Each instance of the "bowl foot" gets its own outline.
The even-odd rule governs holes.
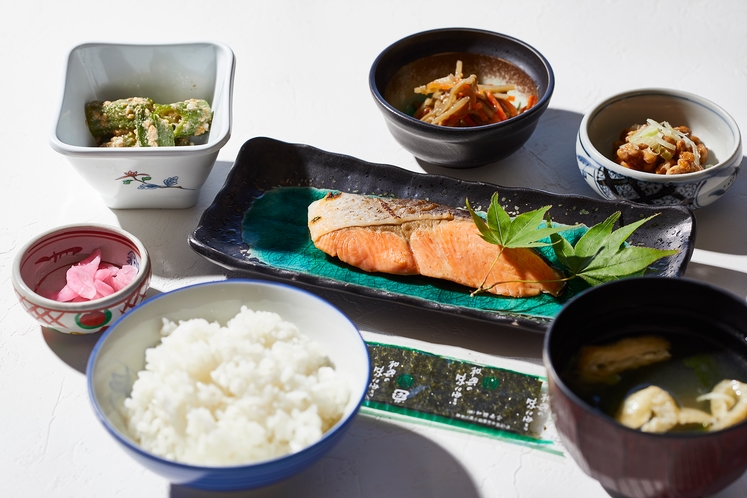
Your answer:
[[[630,498],[629,496],[625,495],[613,490],[607,488],[603,486],[603,489],[608,493],[610,497],[615,498]]]

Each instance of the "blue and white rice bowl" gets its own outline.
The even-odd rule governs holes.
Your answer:
[[[197,284],[161,294],[147,300],[114,323],[99,340],[90,356],[87,368],[88,392],[96,416],[121,448],[143,466],[174,483],[201,489],[223,491],[247,489],[265,486],[288,478],[314,463],[340,441],[355,418],[368,388],[370,376],[370,361],[366,344],[355,325],[333,305],[311,293],[289,285],[249,279],[231,279],[224,281]],[[159,344],[164,317],[173,322],[201,317],[210,322],[218,321],[222,326],[237,314],[242,305],[256,311],[276,312],[284,320],[296,325],[301,333],[317,343],[330,360],[336,372],[348,385],[350,394],[339,421],[323,434],[320,440],[298,451],[278,457],[247,464],[215,466],[179,463],[143,449],[128,430],[124,404],[140,371],[145,367],[145,350]]]
[[[740,131],[734,119],[722,108],[709,100],[687,92],[668,89],[650,88],[623,92],[612,96],[595,105],[583,118],[577,135],[576,150],[578,167],[585,180],[598,195],[609,200],[626,200],[647,205],[680,205],[695,209],[711,204],[725,193],[734,183],[742,162],[742,145]],[[701,171],[682,174],[664,175],[634,170],[617,164],[613,159],[615,155],[614,142],[618,140],[622,131],[635,124],[645,124],[647,119],[667,122],[673,126],[687,125],[709,150],[707,167]]]

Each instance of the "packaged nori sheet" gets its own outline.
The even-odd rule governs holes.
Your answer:
[[[445,424],[463,429],[498,435],[504,438],[542,444],[553,442],[541,440],[549,414],[549,402],[544,386],[546,380],[537,376],[463,361],[405,347],[367,342],[372,365],[371,382],[362,406],[373,409]]]

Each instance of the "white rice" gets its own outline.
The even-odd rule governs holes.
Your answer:
[[[284,321],[278,314],[242,308],[240,312],[223,327],[200,318],[175,323],[164,319],[162,343],[146,351],[146,366],[138,375],[129,398],[125,400],[124,409],[129,431],[143,449],[168,459],[184,463],[209,466],[238,465],[269,459],[300,450],[319,440],[341,417],[350,395],[349,387],[337,373],[318,344],[302,334],[294,324]]]

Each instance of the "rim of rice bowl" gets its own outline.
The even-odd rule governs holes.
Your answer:
[[[93,348],[86,367],[87,382],[90,401],[96,415],[106,429],[117,441],[136,453],[146,458],[168,466],[185,469],[203,469],[207,472],[218,472],[251,467],[274,466],[278,461],[292,457],[302,458],[307,453],[318,453],[317,446],[334,436],[345,426],[351,423],[360,408],[370,382],[370,360],[365,342],[355,324],[333,304],[314,294],[303,289],[286,284],[252,279],[234,278],[226,280],[206,282],[190,285],[159,294],[147,299],[114,322],[102,335]],[[154,307],[178,293],[193,292],[201,288],[211,286],[233,286],[255,286],[286,290],[293,294],[312,300],[334,314],[355,332],[367,359],[365,384],[361,390],[351,381],[353,376],[348,372],[343,374],[350,389],[348,402],[344,405],[339,420],[322,433],[320,438],[300,449],[265,459],[243,463],[215,464],[186,463],[161,456],[142,448],[125,427],[125,432],[115,427],[101,407],[101,403],[96,394],[94,371],[99,359],[99,354],[112,334],[116,334],[123,322],[136,319],[145,309]],[[325,355],[331,360],[328,344],[324,344],[302,330],[301,324],[284,316],[279,312],[274,312],[280,315],[282,321],[295,325],[301,334],[306,336],[313,342],[319,342]],[[144,362],[145,350],[160,345],[160,341],[155,344],[146,345],[140,350]],[[246,303],[241,303],[239,307],[244,306],[253,311],[267,311]],[[237,309],[233,315],[219,321],[222,328],[226,326],[225,322],[238,314],[241,309]],[[174,322],[203,317],[194,314],[189,318],[168,318]],[[165,317],[169,313],[169,309],[163,309],[161,315]],[[132,385],[124,396],[130,397]],[[114,403],[108,399],[108,404],[114,409]],[[289,300],[284,304],[293,306]],[[241,300],[235,295],[232,299]],[[217,321],[209,318],[208,322]],[[133,374],[136,379],[138,371]],[[333,370],[338,371],[336,364]]]

